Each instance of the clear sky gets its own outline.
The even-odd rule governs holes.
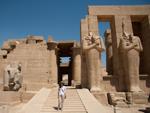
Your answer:
[[[146,4],[150,4],[150,0],[0,0],[0,46],[5,40],[12,39],[16,39],[23,38],[28,35],[41,35],[45,37],[46,40],[49,34],[51,36],[57,41],[58,40],[77,40],[77,42],[80,38],[80,20],[86,16],[87,14],[87,9],[88,5],[135,5]],[[109,27],[109,24],[102,23],[98,25],[101,29],[101,35],[103,35],[104,30]]]

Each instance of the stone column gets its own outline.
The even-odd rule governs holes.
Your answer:
[[[95,35],[99,35],[98,23],[98,19],[97,16],[89,15],[88,17],[88,21],[89,27],[88,25],[89,30],[87,31],[90,31],[94,33]]]
[[[101,75],[99,74],[101,74],[100,70],[101,72],[100,68],[101,64],[100,58],[100,54],[95,48],[93,49],[92,49],[87,52],[87,56],[86,56],[88,60],[87,59],[86,66],[87,64],[88,79],[88,87],[90,90],[91,91],[101,91],[100,87]]]
[[[81,85],[81,51],[80,53],[81,48],[79,47],[75,47],[71,48],[73,49],[73,78],[75,86],[79,87],[77,86]]]
[[[81,19],[80,26],[80,37],[82,40],[83,37],[88,35],[88,17],[84,18],[86,19]],[[82,41],[81,40],[81,42],[82,42]]]
[[[57,42],[51,41],[52,42],[48,42],[48,48],[50,51],[50,78],[54,84],[57,84],[58,76],[58,72],[57,59]]]
[[[82,87],[86,87],[87,88],[88,79],[87,74],[86,65],[87,67],[86,62],[85,52],[84,54],[81,48],[81,70],[82,68],[81,73],[81,83]],[[80,27],[80,40],[82,46],[83,37],[88,35],[88,17],[86,17],[86,18],[81,20]]]
[[[118,76],[119,83],[118,86],[119,90],[124,91],[125,89],[125,85],[126,85],[124,81],[124,77],[123,74],[124,74],[122,66],[123,64],[122,65],[121,54],[119,53],[119,49],[120,39],[122,36],[123,31],[122,28],[122,24],[123,20],[125,24],[124,28],[124,31],[128,33],[132,33],[133,32],[132,29],[132,25],[130,16],[126,16],[114,15],[114,19],[113,17],[111,24],[112,36],[113,44],[112,42],[113,50],[113,64],[115,64],[115,66],[113,66],[113,74],[116,76]]]
[[[100,88],[100,84],[101,74],[100,76],[101,70],[100,68],[101,64],[101,53],[99,53],[96,49],[92,49],[88,51],[87,56],[88,61],[85,62],[87,62],[86,66],[87,64],[88,80],[88,86],[91,91],[98,91],[102,90]],[[93,15],[89,15],[88,18],[88,30],[89,32],[93,32],[95,35],[99,36],[98,21],[98,20],[97,16]]]

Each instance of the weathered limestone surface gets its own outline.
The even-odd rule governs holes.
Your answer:
[[[8,105],[6,104],[10,105],[13,104],[11,105],[21,102],[20,95],[22,95],[18,92],[10,91],[11,92],[6,92],[0,91],[1,96],[0,97],[0,105]]]
[[[133,105],[136,104],[147,104],[148,97],[150,93],[150,54],[149,50],[150,46],[150,5],[145,5],[141,6],[89,6],[88,10],[89,14],[85,18],[81,20],[81,37],[80,41],[82,46],[71,46],[75,44],[73,43],[62,42],[64,43],[58,47],[60,43],[52,40],[50,36],[47,43],[41,36],[28,36],[27,39],[19,40],[12,40],[6,41],[0,51],[0,89],[2,90],[3,86],[3,82],[4,68],[9,64],[16,62],[21,62],[22,66],[23,85],[27,91],[36,91],[43,87],[51,87],[56,86],[58,82],[62,79],[64,74],[68,74],[69,82],[74,81],[76,85],[80,85],[89,89],[95,93],[97,97],[103,94],[108,94],[111,100],[111,104],[114,105],[118,104],[124,106],[127,104]],[[111,31],[107,32],[106,49],[107,63],[107,67],[108,75],[102,72],[101,57],[101,53],[104,48],[103,42],[99,36],[101,31],[98,26],[99,21],[110,21]],[[95,113],[97,112],[101,112],[100,106],[96,104],[91,106],[91,102],[95,102],[95,100],[87,100],[92,97],[86,94],[87,90],[81,91],[78,90],[78,93],[83,100],[83,104],[84,104],[86,108],[92,107],[88,110]],[[68,67],[62,68],[63,67],[60,63],[61,57],[70,57]],[[123,33],[127,32],[134,35],[132,36],[127,36],[128,40],[123,40]],[[15,97],[13,94],[10,96],[18,101],[18,95],[16,92]],[[130,45],[134,46],[128,50],[126,46]],[[9,98],[5,101],[16,101]],[[133,39],[130,44],[130,39],[134,38]],[[96,34],[91,36],[90,33]],[[108,101],[105,97],[104,101]],[[32,111],[32,107],[28,108]],[[142,49],[141,44],[143,47],[143,52]],[[25,98],[29,96],[27,95]]]
[[[81,45],[81,55],[82,55],[81,58],[81,70],[82,68],[81,73],[81,79],[82,87],[87,87],[88,81],[88,79],[86,75],[87,75],[87,68],[86,61],[85,52],[84,54],[83,49]],[[81,24],[80,28],[81,32],[80,33],[81,36],[80,41],[82,45],[82,43],[83,37],[86,35],[88,35],[88,18],[86,17],[85,19],[81,19]]]
[[[84,105],[88,112],[89,113],[94,113],[92,112],[97,113],[101,113],[99,112],[106,113],[113,113],[112,108],[110,108],[106,106],[104,106],[96,100],[92,94],[86,89],[78,89],[77,91]]]
[[[124,31],[129,33],[129,34],[133,33],[139,36],[141,40],[141,42],[143,46],[143,51],[140,56],[140,76],[145,76],[149,74],[150,72],[149,70],[150,66],[148,62],[150,61],[150,55],[148,51],[150,46],[148,43],[150,43],[148,38],[150,34],[148,31],[149,31],[150,21],[150,5],[142,5],[138,6],[139,5],[135,6],[89,6],[88,9],[88,13],[89,15],[85,18],[84,22],[86,19],[87,18],[91,18],[89,19],[90,21],[91,27],[89,27],[93,29],[93,32],[97,33],[97,31],[99,31],[96,26],[97,26],[98,21],[111,21],[110,22],[112,34],[112,39],[113,59],[112,63],[116,65],[113,65],[113,76],[116,76],[118,81],[118,85],[116,84],[111,84],[111,82],[110,81],[110,85],[115,85],[117,91],[125,91],[126,89],[124,78],[125,75],[123,71],[123,67],[122,57],[121,59],[122,54],[119,49],[120,39],[122,36],[122,32]],[[149,92],[149,85],[150,87],[149,80],[149,76],[147,76],[140,80],[140,87],[145,90],[144,91]],[[86,32],[85,31],[83,32],[82,28],[81,30],[81,38],[83,38],[82,34]],[[122,22],[126,23],[125,24],[124,29],[122,27]],[[135,26],[134,24],[136,23],[140,24],[139,26]],[[97,21],[94,21],[94,17],[96,19],[97,17]],[[81,29],[83,26],[81,22],[81,24]],[[87,27],[88,25],[90,23],[87,23]],[[141,28],[140,26],[141,24]],[[144,84],[145,82],[145,86]]]
[[[21,70],[22,68],[21,69],[21,64],[13,63],[15,64],[10,64],[6,66],[8,67],[5,67],[5,68],[4,72],[5,70],[4,79],[4,85],[3,83],[4,87],[4,91],[18,91],[22,86],[22,81],[23,79]]]
[[[14,62],[12,61],[21,62],[22,66],[22,74],[24,79],[23,80],[23,84],[26,84],[27,89],[30,90],[36,90],[48,83],[49,74],[50,66],[49,68],[50,60],[50,55],[46,45],[40,45],[42,44],[35,45],[19,44],[21,45],[17,45],[15,49],[11,53],[7,55],[7,59],[1,60],[0,59],[1,64],[0,69],[3,70],[4,70],[4,67],[10,63]],[[1,80],[3,80],[3,79],[4,71],[1,71],[0,74]]]
[[[108,93],[108,98],[109,104],[113,105],[114,106],[127,106],[126,94],[123,92],[116,92],[118,93],[114,92],[110,92],[112,93]]]
[[[58,70],[57,62],[57,42],[52,41],[48,43],[48,47],[50,51],[50,73],[49,74],[51,75],[49,79],[50,81],[51,79],[53,83],[56,84],[57,84],[57,80],[58,76],[57,77],[58,73],[58,72],[57,68]]]
[[[142,92],[133,92],[132,95],[132,103],[135,104],[148,104],[148,95],[146,93]]]
[[[102,90],[98,87],[100,86],[99,83],[101,82],[98,82],[102,79],[101,74],[100,65],[101,67],[100,56],[101,52],[105,49],[103,42],[103,39],[102,41],[101,37],[95,35],[91,32],[89,32],[89,35],[85,36],[82,40],[82,45],[83,51],[85,54],[86,60],[86,64],[88,67],[87,66],[88,87],[91,91]]]
[[[88,18],[88,30],[89,32],[93,32],[95,35],[99,35],[98,26],[98,20],[97,16],[89,15]]]
[[[34,44],[39,43],[43,43],[44,39],[42,36],[36,36],[30,35],[32,36],[28,36],[26,41],[28,45],[29,44]]]
[[[125,82],[127,85],[127,91],[138,92],[136,91],[141,91],[141,89],[139,87],[139,68],[140,58],[139,54],[143,49],[141,42],[139,37],[135,36],[131,36],[132,35],[128,36],[124,36],[121,40],[121,42],[120,46],[121,44],[122,55],[123,59],[122,57],[123,66]]]
[[[0,56],[2,56],[7,55],[7,51],[5,50],[0,50]]]
[[[74,47],[72,48],[73,50],[73,79],[75,83],[75,85],[78,85],[76,86],[81,85],[81,48],[79,47]]]
[[[90,48],[88,52],[85,52],[85,48],[87,47],[83,46],[87,44],[85,44],[86,40],[84,39],[87,35],[88,37],[89,32],[93,32],[94,34],[98,36],[99,35],[98,30],[98,18],[96,16],[92,16],[88,15],[90,16],[86,16],[86,18],[81,20],[81,43],[82,53],[81,57],[82,61],[81,66],[82,64],[82,70],[81,81],[83,81],[82,84],[83,87],[89,87],[91,89],[92,85],[94,90],[95,89],[99,87],[95,86],[94,85],[94,84],[99,84],[99,82],[97,82],[103,78],[99,77],[101,76],[101,72],[100,68],[99,68],[101,64],[100,57],[101,56],[100,53],[101,53],[100,51],[98,52],[91,43],[92,48],[88,47]],[[100,45],[102,49],[103,52],[103,42],[104,41],[100,40]],[[91,76],[94,75],[95,77]],[[94,66],[95,64],[95,68]],[[98,80],[97,78],[98,76]],[[94,82],[95,80],[95,83]]]
[[[149,15],[150,6],[148,5],[138,5],[136,6],[89,6],[89,10],[88,11],[89,15],[97,15],[97,16],[101,15],[105,16],[110,15]]]
[[[122,63],[120,55],[121,57],[121,55],[119,51],[119,47],[120,39],[122,36],[123,29],[122,28],[122,22],[124,21],[125,24],[124,29],[126,32],[131,33],[132,33],[132,28],[131,21],[129,16],[120,16],[116,15],[118,16],[114,16],[112,23],[112,36],[113,44],[112,42],[113,48],[113,64],[115,64],[115,66],[113,66],[113,74],[119,77],[119,89],[125,90],[123,76]]]

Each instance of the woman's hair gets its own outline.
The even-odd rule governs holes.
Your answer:
[[[59,83],[59,87],[60,89],[63,85],[64,87],[64,85],[63,81],[60,81]]]

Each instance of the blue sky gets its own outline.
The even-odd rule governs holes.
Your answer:
[[[28,35],[41,35],[45,37],[46,40],[49,34],[51,36],[56,40],[77,40],[77,42],[80,38],[80,20],[83,18],[87,15],[87,9],[88,5],[135,5],[146,4],[150,4],[150,0],[0,0],[0,46],[5,40],[12,39],[16,39],[23,38]],[[104,30],[110,25],[108,24],[102,23],[98,25],[101,30],[101,34],[103,35]]]

